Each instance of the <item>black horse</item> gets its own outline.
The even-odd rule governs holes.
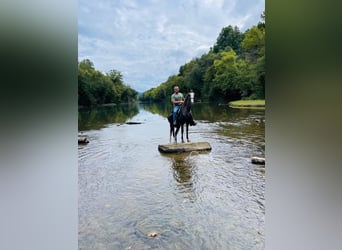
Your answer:
[[[181,129],[181,135],[182,143],[184,143],[184,137],[183,139],[184,129],[184,124],[186,124],[186,136],[187,142],[191,142],[190,141],[188,137],[188,131],[189,125],[191,126],[195,126],[196,124],[193,119],[191,111],[191,102],[190,95],[187,95],[184,101],[184,102],[180,108],[177,113],[176,124],[177,125],[173,125],[173,116],[171,112],[171,114],[168,118],[168,119],[170,126],[170,144],[171,142],[171,138],[173,135],[175,143],[177,143],[177,135],[179,131],[180,127]],[[174,131],[174,128],[176,128],[176,131]]]

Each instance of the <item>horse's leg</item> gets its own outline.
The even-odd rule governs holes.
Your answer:
[[[171,139],[174,134],[174,129],[172,124],[170,122],[170,134],[169,143],[171,143]]]
[[[185,123],[185,129],[186,141],[189,142],[190,142],[189,137],[189,123]]]
[[[182,124],[181,127],[181,138],[183,144],[184,142],[184,137],[183,139],[184,130],[184,124]]]
[[[174,131],[173,118],[173,114],[171,113],[172,114],[168,116],[168,121],[170,125],[170,135],[169,142],[171,145],[171,141],[172,139],[170,138],[174,137],[175,132]]]
[[[186,124],[186,134],[187,138],[185,138],[189,140],[187,141],[190,142],[189,137],[189,124]]]
[[[177,135],[179,131],[179,127],[180,128],[178,125],[176,128],[176,131],[174,133],[174,138],[176,145],[177,143]]]

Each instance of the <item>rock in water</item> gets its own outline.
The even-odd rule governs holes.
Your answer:
[[[211,149],[211,147],[209,143],[207,142],[193,142],[191,143],[184,143],[170,144],[158,145],[158,149],[160,152],[167,153],[178,153],[182,152],[201,151],[210,151]]]
[[[148,232],[148,237],[156,237],[158,234],[155,232],[150,232],[149,234]]]
[[[251,160],[252,163],[255,164],[265,164],[265,158],[257,157],[252,157]]]
[[[78,139],[78,143],[81,144],[85,144],[89,143],[89,141],[87,137],[80,137],[79,135]]]
[[[126,122],[126,124],[131,125],[135,125],[142,124],[142,122],[138,122],[133,121],[129,122]]]

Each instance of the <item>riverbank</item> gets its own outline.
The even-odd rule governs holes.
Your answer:
[[[250,108],[265,109],[265,100],[238,100],[240,101],[235,101],[229,102],[229,107],[234,108]]]

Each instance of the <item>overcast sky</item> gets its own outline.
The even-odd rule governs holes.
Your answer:
[[[167,80],[170,75],[178,74],[179,67],[194,58],[206,53],[214,44],[222,28],[230,25],[238,27],[242,32],[256,24],[260,21],[260,16],[265,7],[265,0],[79,0],[78,15],[78,26],[79,30],[78,53],[79,60],[89,59],[93,62],[96,69],[105,72],[113,69],[119,70],[123,75],[123,81],[137,91],[142,92],[159,85]]]

